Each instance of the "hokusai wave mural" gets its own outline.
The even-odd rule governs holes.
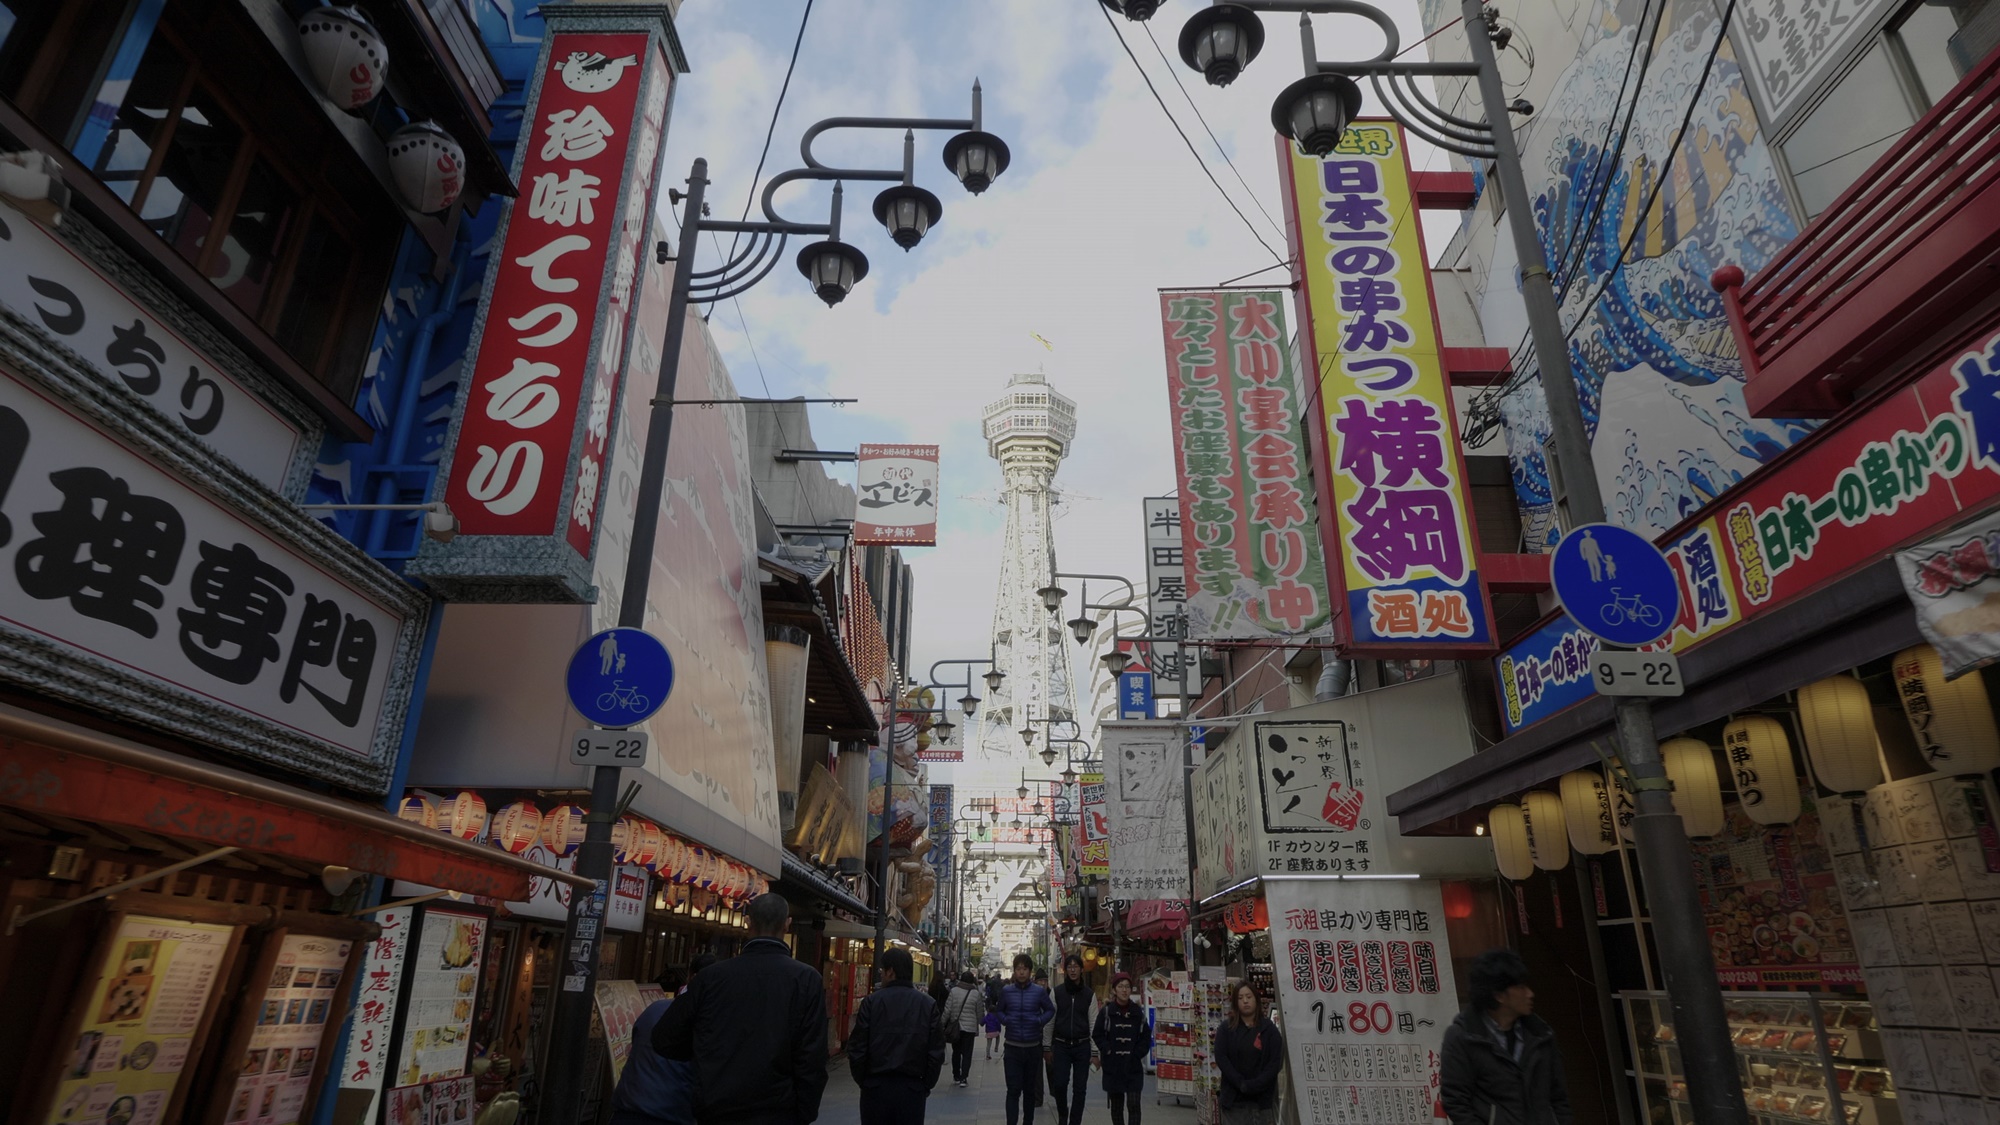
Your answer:
[[[1724,41],[1669,167],[1666,158],[1721,28],[1720,12],[1704,0],[1664,0],[1653,56],[1623,150],[1613,162],[1619,118],[1607,122],[1607,107],[1615,106],[1636,38],[1655,26],[1643,0],[1597,0],[1583,32],[1583,42],[1520,137],[1537,225],[1557,283],[1576,376],[1610,520],[1657,536],[1811,430],[1811,422],[1751,418],[1743,404],[1742,368],[1720,299],[1707,282],[1716,267],[1734,263],[1753,273],[1794,237],[1798,229],[1747,95],[1732,47]],[[1550,429],[1539,385],[1526,381],[1502,394],[1500,405],[1529,551],[1550,549],[1555,531],[1548,476],[1541,449]],[[1519,286],[1512,252],[1499,252],[1488,285]],[[1545,23],[1524,12],[1524,23],[1557,29],[1554,10],[1544,4]],[[1644,227],[1619,270],[1620,250],[1638,227]],[[1579,249],[1582,262],[1565,290],[1564,279]]]

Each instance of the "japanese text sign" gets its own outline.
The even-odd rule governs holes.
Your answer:
[[[1162,291],[1170,411],[1173,423],[1188,590],[1188,636],[1205,639],[1247,639],[1305,634],[1326,625],[1331,611],[1321,546],[1314,516],[1317,504],[1303,419],[1306,408],[1293,365],[1284,291]]]
[[[1188,845],[1185,818],[1182,732],[1177,724],[1153,722],[1119,722],[1102,724],[1102,745],[1108,783],[1110,892],[1114,898],[1186,899],[1188,892]]]
[[[1153,674],[1145,671],[1130,671],[1119,674],[1119,719],[1141,720],[1155,718]]]
[[[1684,651],[1751,617],[1788,603],[1991,504],[2000,494],[2000,334],[1994,334],[1841,426],[1825,428],[1799,444],[1784,461],[1726,494],[1662,542],[1681,588],[1679,616],[1669,637],[1657,646]],[[1560,614],[1496,659],[1506,721],[1510,733],[1592,695],[1586,664],[1590,647],[1573,621]],[[1920,594],[1972,578],[1977,566],[1969,554],[1960,559],[1939,558],[1914,589]],[[1979,620],[1966,616],[1952,628],[1974,628]]]
[[[270,728],[242,749],[273,757],[281,739],[297,740],[288,752],[326,748],[338,774],[370,762],[385,769],[401,736],[394,721],[402,703],[391,681],[401,650],[414,642],[408,610],[333,573],[307,544],[254,524],[23,381],[0,371],[0,632],[20,631],[31,645],[55,644],[91,664],[141,678],[188,701],[197,714],[219,706],[230,710],[229,725],[251,715]]]
[[[511,203],[504,237],[492,265],[480,347],[462,402],[445,494],[465,536],[562,537],[580,558],[589,559],[606,478],[603,472],[650,213],[651,193],[666,111],[668,71],[645,33],[552,34],[535,103],[522,122],[521,197]]]
[[[1109,826],[1107,817],[1105,776],[1101,773],[1083,773],[1079,777],[1081,816],[1081,855],[1079,870],[1083,876],[1104,878],[1109,876],[1108,853]]]
[[[1188,589],[1180,501],[1169,497],[1150,497],[1144,499],[1148,619],[1146,633],[1151,640],[1140,642],[1121,642],[1121,647],[1140,655],[1145,662],[1144,669],[1153,673],[1156,694],[1178,696],[1199,685],[1184,682],[1184,669],[1192,657],[1180,640],[1187,636]]]
[[[363,1089],[375,1094],[382,1089],[391,1035],[395,1024],[400,984],[411,935],[412,908],[402,907],[380,911],[374,916],[381,928],[381,935],[370,943],[364,955],[358,992],[355,999],[347,1049],[343,1060],[340,1086],[344,1089]],[[372,1109],[360,1119],[374,1120]]]
[[[939,483],[939,447],[935,445],[899,445],[861,444],[858,449],[857,510],[854,532],[855,545],[931,546],[936,544]]]
[[[1298,294],[1305,354],[1313,356],[1321,404],[1311,421],[1326,453],[1319,472],[1323,532],[1327,538],[1328,571],[1347,612],[1336,616],[1335,635],[1357,653],[1418,654],[1490,650],[1494,639],[1471,521],[1468,491],[1441,347],[1403,134],[1393,121],[1363,120],[1350,127],[1333,153],[1320,160],[1279,141],[1302,283]]]
[[[1763,99],[1757,110],[1772,129],[1815,90],[1821,77],[1857,42],[1872,32],[1896,5],[1888,0],[1742,0],[1742,17],[1731,30],[1745,76]]]
[[[1439,883],[1430,880],[1345,882],[1338,885],[1273,876],[1263,886],[1294,1100],[1301,1125],[1428,1125],[1442,1118],[1438,1050],[1444,1030],[1457,1015],[1457,997]]]

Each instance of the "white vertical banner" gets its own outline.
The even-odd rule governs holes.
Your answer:
[[[1189,656],[1181,640],[1186,637],[1188,593],[1180,505],[1178,498],[1144,498],[1148,613],[1147,636],[1172,639],[1147,641],[1140,650],[1146,657],[1146,669],[1153,674],[1155,695],[1180,696],[1184,694],[1182,669]],[[1198,689],[1198,682],[1185,686]]]
[[[1263,882],[1290,1075],[1300,1125],[1431,1125],[1444,1117],[1439,1094],[1439,1049],[1444,1031],[1459,1011],[1439,885],[1432,880],[1291,878],[1270,875]]]
[[[349,1040],[340,1075],[340,1088],[370,1091],[370,1103],[358,1120],[375,1120],[374,1099],[383,1088],[402,972],[410,938],[411,907],[380,910],[374,917],[382,931],[364,953],[359,989],[353,1008]]]
[[[1110,894],[1119,899],[1187,899],[1189,895],[1183,734],[1179,724],[1168,722],[1106,722],[1100,728],[1108,791]]]

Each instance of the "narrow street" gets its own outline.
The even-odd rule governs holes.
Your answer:
[[[997,1054],[989,1061],[983,1056],[983,1042],[974,1056],[968,1087],[960,1089],[951,1082],[949,1061],[927,1104],[926,1125],[1005,1125],[1005,1083],[1001,1060]],[[831,1063],[829,1081],[816,1125],[859,1125],[859,1091],[843,1057]],[[1149,1076],[1142,1108],[1142,1125],[1193,1125],[1195,1118],[1192,1102],[1185,1098],[1156,1101],[1153,1078]],[[1085,1125],[1106,1125],[1111,1117],[1097,1072],[1093,1072],[1084,1115]],[[1035,1114],[1036,1125],[1056,1125],[1054,1103],[1045,1097],[1044,1104]]]

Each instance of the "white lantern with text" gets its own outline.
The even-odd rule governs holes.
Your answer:
[[[1934,771],[1960,776],[1972,776],[2000,768],[2000,736],[1981,674],[1974,670],[1947,682],[1936,650],[1930,644],[1919,644],[1897,654],[1891,666],[1896,688],[1918,748]]]
[[[1723,748],[1743,812],[1754,822],[1767,825],[1790,824],[1798,818],[1801,808],[1799,781],[1787,735],[1781,723],[1766,715],[1746,715],[1727,723],[1723,733]]]
[[[1557,871],[1566,868],[1569,862],[1570,850],[1563,804],[1559,794],[1541,790],[1533,790],[1524,794],[1520,801],[1532,860],[1535,866],[1546,871]]]
[[[1559,782],[1560,798],[1571,847],[1582,855],[1593,856],[1604,854],[1618,848],[1619,840],[1615,811],[1610,787],[1601,773],[1595,770],[1577,770],[1563,775]]]

